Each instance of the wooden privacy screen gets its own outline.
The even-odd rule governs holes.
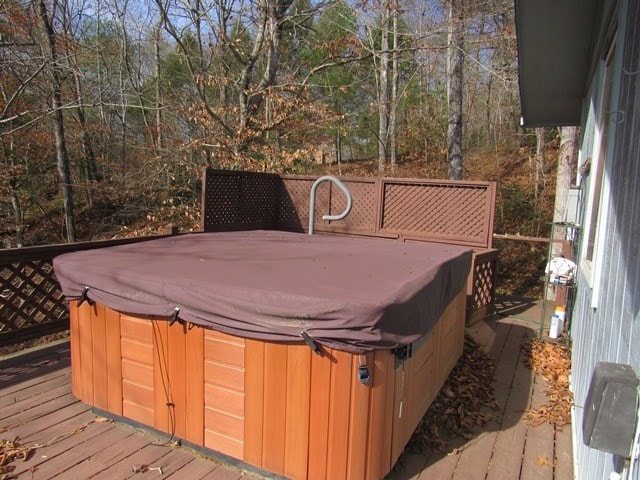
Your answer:
[[[326,182],[318,186],[316,199],[315,232],[322,233],[375,236],[408,241],[428,241],[468,246],[474,249],[474,261],[468,285],[467,322],[472,323],[491,312],[494,306],[497,253],[492,247],[496,189],[496,182],[472,182],[416,179],[366,178],[346,178],[340,178],[352,194],[353,206],[350,214],[343,220],[336,222],[322,221],[323,214],[340,214],[347,204],[344,195],[333,183]],[[217,231],[251,229],[272,229],[298,231],[307,231],[309,218],[310,189],[317,177],[284,175],[206,169],[204,173],[202,193],[202,227],[204,231]]]
[[[194,444],[229,456],[264,470],[298,480],[326,479],[378,480],[389,472],[463,351],[465,292],[460,292],[449,305],[429,335],[412,346],[411,356],[401,361],[389,349],[369,353],[365,356],[371,379],[365,385],[358,381],[359,356],[325,347],[326,356],[317,356],[307,345],[244,339],[194,325],[169,324],[168,318],[152,318],[121,313],[100,305],[70,303],[71,322],[72,386],[74,395],[83,401],[104,411],[136,421]]]
[[[409,179],[371,178],[341,178],[353,196],[353,209],[345,219],[338,222],[324,222],[321,217],[326,214],[338,214],[344,210],[346,203],[343,193],[332,183],[326,182],[317,187],[315,229],[320,232],[375,235],[406,240],[418,240],[467,245],[481,249],[492,248],[493,221],[495,205],[495,183]],[[306,231],[309,218],[309,194],[316,177],[265,174],[259,173],[214,170],[208,169],[204,173],[202,208],[202,226],[204,231],[268,228]]]

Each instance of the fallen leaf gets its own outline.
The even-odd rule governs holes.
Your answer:
[[[526,353],[525,363],[546,381],[547,386],[546,395],[547,403],[534,410],[528,410],[525,418],[529,425],[536,426],[546,423],[553,424],[561,428],[571,422],[571,407],[573,403],[573,396],[569,388],[569,376],[571,365],[570,351],[568,346],[558,343],[546,342],[537,338],[522,347]]]
[[[554,463],[550,461],[546,455],[539,455],[537,460],[536,463],[537,465],[542,466],[554,466]]]

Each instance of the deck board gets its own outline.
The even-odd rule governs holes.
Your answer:
[[[38,479],[73,479],[82,478],[111,479],[185,479],[232,480],[262,478],[254,473],[204,457],[187,448],[167,445],[161,439],[118,422],[104,421],[95,415],[87,405],[71,396],[70,354],[68,343],[61,343],[28,355],[0,361],[0,438],[12,439],[19,435],[22,446],[36,445],[33,455],[26,461],[14,461],[15,473]],[[496,361],[495,395],[500,407],[495,420],[479,430],[477,438],[456,446],[457,450],[448,455],[437,454],[432,452],[403,454],[398,465],[389,476],[388,480],[452,480],[456,479],[517,480],[524,479],[569,480],[573,478],[570,426],[560,430],[547,425],[529,427],[523,420],[525,410],[544,401],[545,384],[523,363],[522,344],[536,335],[532,325],[517,319],[495,317],[478,323],[467,329],[467,333],[480,343]],[[162,466],[163,477],[155,470],[137,474],[131,469],[133,465]]]

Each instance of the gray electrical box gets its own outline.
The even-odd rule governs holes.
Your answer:
[[[567,201],[565,210],[564,221],[570,224],[580,224],[580,202],[581,190],[578,188],[571,188],[568,192]]]
[[[638,404],[638,387],[640,382],[635,372],[631,366],[627,365],[603,362],[599,362],[594,369],[585,405],[583,420],[583,441],[587,446],[623,457],[629,457],[632,445],[637,420]]]

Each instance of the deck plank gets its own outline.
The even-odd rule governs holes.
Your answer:
[[[50,385],[47,389],[9,405],[3,406],[0,411],[0,423],[9,423],[18,415],[35,409],[45,403],[65,396],[70,395],[69,385],[67,380],[66,384],[58,385]]]
[[[243,474],[236,470],[219,467],[214,471],[203,477],[201,480],[239,480],[243,478],[249,479],[256,478],[249,474]]]
[[[526,446],[524,452],[522,469],[521,474],[521,480],[528,480],[532,479],[541,480],[553,479],[554,444],[555,438],[553,426],[546,423],[538,426],[528,426],[527,431]],[[546,387],[543,380],[539,377],[534,377],[533,386],[533,390],[530,408],[535,409],[540,407],[546,400],[544,392]]]
[[[51,389],[61,386],[65,386],[68,392],[70,389],[70,375],[69,371],[64,372],[60,372],[60,374],[49,379],[11,392],[0,390],[0,410],[22,402],[42,393],[47,392]]]
[[[459,456],[459,460],[453,475],[453,480],[485,480],[487,468],[478,468],[479,465],[490,465],[496,436],[496,432],[490,432],[480,436],[469,443]]]
[[[104,431],[93,441],[85,441],[58,455],[52,460],[41,465],[37,470],[39,479],[46,480],[58,478],[62,475],[67,478],[88,478],[92,475],[108,468],[109,464],[126,443],[128,438],[122,438],[121,432],[115,427]],[[132,431],[129,436],[133,435]]]
[[[99,443],[99,437],[104,432],[115,428],[115,425],[107,423],[100,423],[78,431],[77,429],[66,430],[67,435],[48,444],[48,442],[41,442],[29,443],[28,446],[36,445],[33,455],[25,462],[19,462],[15,464],[16,468],[14,473],[19,475],[31,471],[38,471],[46,465],[52,463],[61,465],[60,456],[69,451],[86,442],[94,441]],[[49,440],[54,440],[57,436],[52,436]],[[40,478],[40,474],[35,478]],[[82,417],[76,417],[77,420]]]
[[[3,374],[0,376],[6,381],[4,386],[0,385],[0,401],[8,397],[12,397],[26,389],[40,386],[50,380],[62,376],[70,376],[70,368],[67,363],[66,367],[57,365],[55,368],[48,368],[45,366],[41,371],[37,368],[17,374],[16,372],[10,372],[5,375]],[[0,384],[3,383],[0,379]]]
[[[571,427],[568,425],[561,429],[556,429],[555,467],[554,476],[555,480],[573,480],[573,465],[572,442]]]
[[[167,474],[163,478],[174,480],[182,480],[186,478],[197,480],[205,478],[209,475],[218,470],[220,466],[217,462],[195,456],[186,464],[179,469]]]
[[[529,338],[525,330],[519,330],[508,348],[504,350],[496,370],[495,395],[502,408],[499,432],[497,432],[493,455],[487,476],[487,480],[499,480],[511,478],[519,478],[527,428],[522,419],[525,410],[529,405],[531,397],[531,381],[534,373],[524,364],[521,343]]]

